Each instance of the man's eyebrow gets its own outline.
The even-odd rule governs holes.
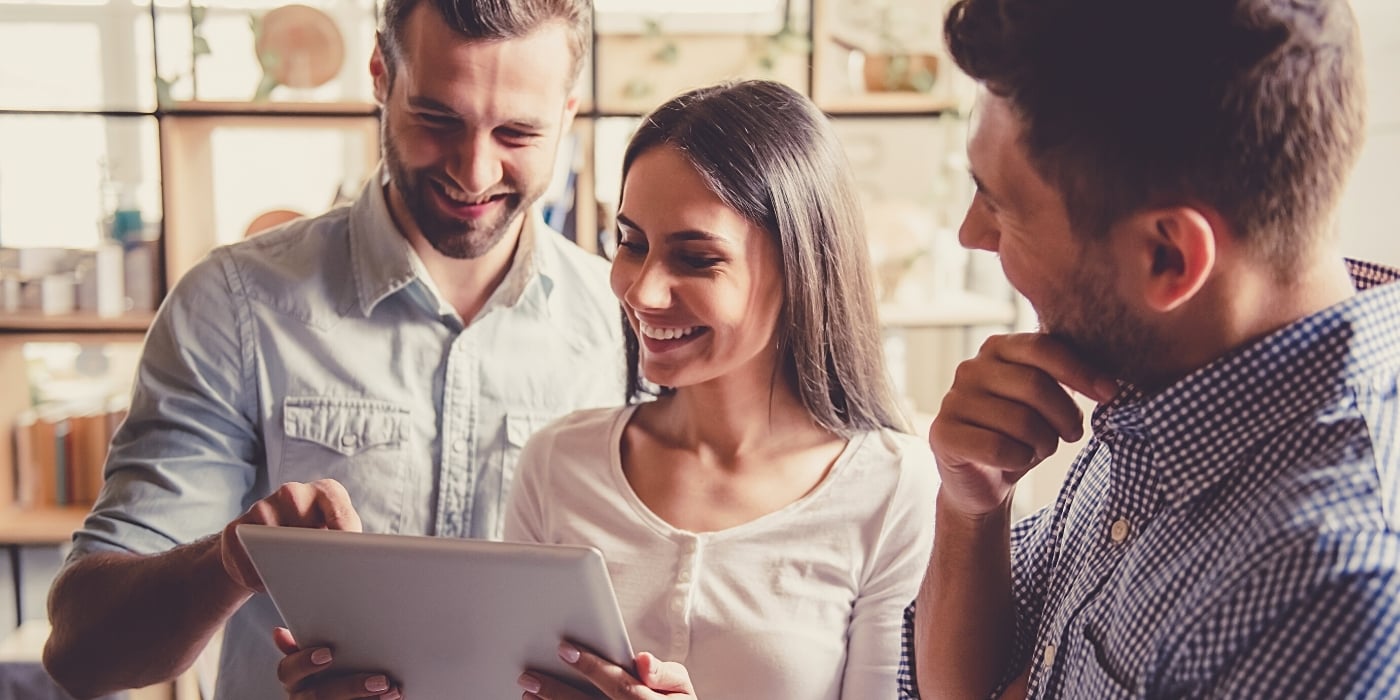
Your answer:
[[[456,110],[432,98],[423,96],[409,96],[407,102],[412,106],[416,108],[435,111],[453,115],[457,114]]]
[[[411,107],[460,118],[460,115],[456,109],[430,97],[415,95],[408,97],[408,102]],[[515,118],[503,122],[503,126],[524,131],[541,131],[545,129],[545,124],[537,120],[522,118]]]
[[[979,178],[975,172],[969,170],[969,174],[977,189],[981,193],[995,204],[999,201],[998,196],[990,189],[986,185],[984,181]]]

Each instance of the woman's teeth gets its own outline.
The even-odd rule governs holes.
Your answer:
[[[642,335],[655,340],[672,340],[682,338],[687,336],[698,330],[698,326],[687,327],[683,328],[662,328],[649,325],[643,322],[639,322],[639,327]]]

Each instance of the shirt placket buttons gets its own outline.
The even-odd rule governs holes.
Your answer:
[[[1115,544],[1124,542],[1128,537],[1130,533],[1130,523],[1125,519],[1119,519],[1113,523],[1110,529],[1110,538]]]
[[[678,572],[674,599],[671,606],[676,618],[672,625],[672,657],[683,658],[686,653],[686,641],[688,637],[688,623],[684,614],[692,583],[697,548],[695,539],[691,539],[682,546],[682,555]]]

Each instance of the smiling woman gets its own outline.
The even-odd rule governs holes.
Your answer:
[[[505,527],[507,539],[595,546],[604,554],[637,657],[625,670],[565,643],[559,653],[611,698],[710,697],[872,698],[892,695],[900,610],[917,588],[929,547],[936,478],[930,453],[920,439],[903,433],[904,420],[893,404],[878,339],[870,266],[854,186],[830,124],[808,99],[776,81],[749,81],[695,90],[673,99],[646,118],[626,150],[612,286],[627,319],[631,406],[574,413],[537,433],[524,448]],[[579,698],[579,692],[536,670],[519,679],[529,698]],[[668,387],[653,402],[643,383]]]

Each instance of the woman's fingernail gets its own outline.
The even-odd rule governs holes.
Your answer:
[[[365,683],[366,690],[377,693],[382,692],[387,690],[389,686],[387,677],[383,675],[376,675],[368,678]]]
[[[332,654],[330,650],[326,648],[317,648],[311,655],[311,660],[314,665],[324,665],[329,663],[332,659]]]
[[[538,693],[541,688],[539,680],[529,674],[521,674],[517,680],[518,685],[527,692],[532,693]]]
[[[558,648],[558,652],[561,659],[570,664],[576,663],[580,657],[580,653],[578,649],[567,643],[561,643]]]

